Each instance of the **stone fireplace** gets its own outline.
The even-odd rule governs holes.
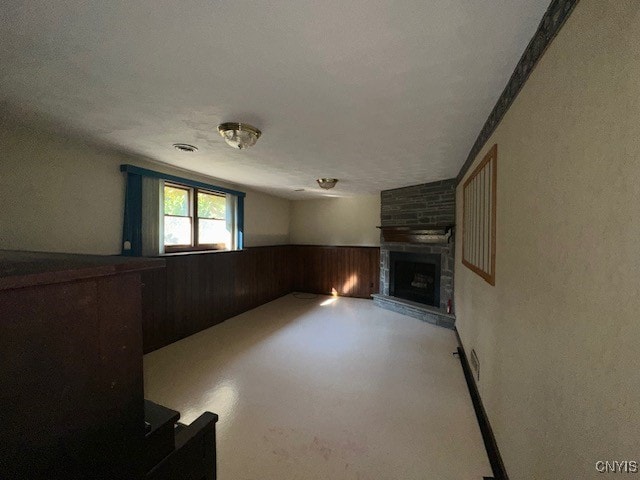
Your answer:
[[[450,301],[453,307],[453,285],[455,241],[455,178],[438,182],[385,191],[381,192],[381,249],[380,294],[374,295],[374,301],[379,306],[415,317],[425,321],[450,328],[454,326],[455,316],[446,312]]]

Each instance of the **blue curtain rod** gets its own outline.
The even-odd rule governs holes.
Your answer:
[[[234,195],[240,198],[244,198],[247,193],[196,181],[147,169],[128,164],[120,164],[120,170],[127,173],[170,181],[197,188],[202,188],[213,191],[223,193]]]

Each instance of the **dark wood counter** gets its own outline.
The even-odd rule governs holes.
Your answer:
[[[0,250],[0,290],[19,288],[38,285],[59,283],[88,278],[93,278],[119,274],[127,272],[162,268],[166,265],[163,259],[153,258],[137,258],[117,256],[80,255],[72,254],[48,253]]]

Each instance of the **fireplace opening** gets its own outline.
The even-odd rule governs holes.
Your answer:
[[[422,254],[398,252],[390,252],[389,291],[391,296],[397,297],[440,308],[440,285],[441,265],[440,254]]]

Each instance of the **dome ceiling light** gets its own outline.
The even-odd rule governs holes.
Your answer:
[[[338,179],[334,178],[320,178],[316,180],[318,181],[317,182],[320,187],[324,189],[331,189],[335,186],[338,181]]]
[[[243,149],[253,146],[261,135],[261,131],[253,126],[243,123],[229,122],[227,123],[223,123],[218,126],[218,131],[225,140],[227,144],[234,148]]]

